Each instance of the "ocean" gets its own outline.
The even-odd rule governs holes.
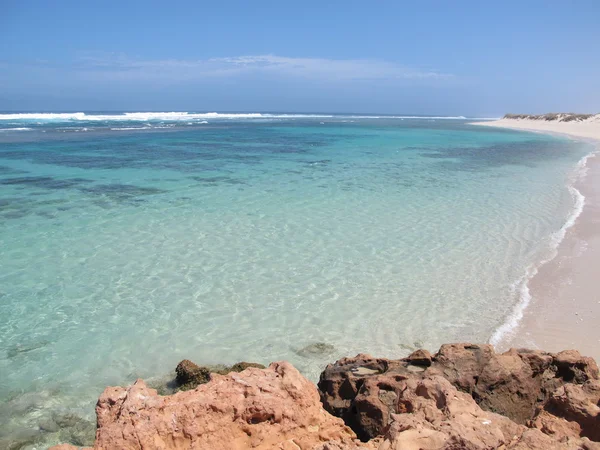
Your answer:
[[[473,126],[464,118],[344,114],[90,113],[41,114],[0,113],[0,446],[33,449],[60,442],[90,444],[95,426],[94,403],[105,386],[131,384],[138,376],[159,384],[171,376],[177,363],[184,358],[203,364],[289,360],[313,381],[328,362],[360,352],[399,358],[420,347],[435,351],[441,343],[463,341],[498,343],[511,332],[527,302],[527,281],[539,263],[552,257],[565,230],[581,210],[583,199],[573,186],[592,145],[562,137]]]

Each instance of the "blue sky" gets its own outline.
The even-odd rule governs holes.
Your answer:
[[[496,116],[505,112],[534,112],[565,111],[600,112],[600,1],[433,1],[414,2],[354,1],[217,1],[131,1],[113,2],[0,0],[0,110],[139,110],[363,112]]]

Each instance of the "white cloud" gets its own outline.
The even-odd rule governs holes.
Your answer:
[[[75,70],[87,75],[101,78],[128,79],[144,79],[189,80],[216,77],[248,75],[252,74],[291,78],[300,78],[327,81],[350,80],[436,80],[452,78],[453,75],[436,71],[409,67],[392,62],[376,60],[285,57],[274,55],[252,55],[193,60],[177,59],[152,60],[130,57],[124,54],[111,53],[103,54],[85,55],[79,59]]]

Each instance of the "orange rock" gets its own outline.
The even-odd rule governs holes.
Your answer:
[[[321,405],[316,387],[306,379],[288,362],[272,363],[266,370],[254,368],[224,376],[212,374],[210,383],[201,385],[192,390],[180,392],[170,396],[159,396],[155,390],[148,388],[142,380],[137,380],[134,385],[127,388],[115,387],[107,388],[101,396],[96,407],[98,426],[94,450],[131,449],[257,449],[310,449],[330,441],[345,445],[355,445],[355,435],[341,420],[326,413]]]

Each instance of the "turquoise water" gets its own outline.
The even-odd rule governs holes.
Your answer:
[[[82,443],[93,433],[94,403],[105,386],[167,376],[183,357],[205,364],[288,359],[314,381],[326,363],[361,352],[397,358],[420,346],[434,350],[443,342],[488,340],[507,319],[520,299],[518,286],[528,268],[552,252],[552,235],[566,223],[576,202],[568,188],[576,163],[591,150],[587,144],[536,134],[476,127],[461,119],[343,116],[166,114],[125,116],[79,114],[42,116],[0,115],[0,447],[19,442],[31,449],[62,441]],[[331,344],[335,350],[322,355],[298,350],[317,341]]]

